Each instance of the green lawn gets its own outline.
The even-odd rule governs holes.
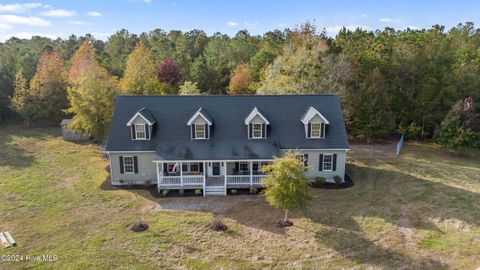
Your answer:
[[[9,230],[17,240],[18,247],[6,249],[0,248],[0,255],[15,254],[41,255],[46,254],[58,256],[58,262],[4,262],[0,261],[0,269],[189,269],[256,269],[260,268],[353,269],[474,269],[480,266],[480,151],[472,151],[462,156],[455,156],[445,149],[426,144],[407,144],[400,159],[360,161],[351,162],[347,168],[355,182],[354,188],[343,190],[314,190],[314,199],[308,211],[291,215],[296,226],[285,229],[276,228],[275,223],[282,215],[281,211],[268,207],[260,197],[240,196],[221,198],[153,198],[147,190],[125,190],[108,188],[108,161],[103,158],[95,145],[64,142],[59,137],[59,129],[25,129],[9,126],[0,128],[0,231]],[[204,202],[226,206],[215,212],[158,210],[158,206],[174,200],[185,203]],[[214,216],[221,216],[230,229],[226,232],[214,232],[206,228]],[[142,233],[129,232],[128,225],[142,218],[150,225],[150,229]]]

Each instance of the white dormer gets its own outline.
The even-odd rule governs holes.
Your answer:
[[[325,138],[325,132],[326,128],[325,128],[329,123],[329,122],[319,111],[312,107],[311,108],[310,106],[304,115],[301,120],[305,127],[305,133],[307,138],[315,139],[320,138]]]
[[[152,135],[153,126],[156,122],[151,114],[146,108],[142,108],[128,121],[126,125],[130,127],[131,135],[131,140],[150,140]]]
[[[245,120],[245,125],[247,125],[247,135],[249,139],[265,139],[267,136],[267,125],[269,125],[270,124],[268,120],[265,116],[261,114],[259,110],[255,107],[250,113]]]
[[[210,137],[210,128],[213,124],[212,120],[205,111],[201,108],[188,120],[187,125],[191,127],[191,138],[194,140],[202,140],[209,139]]]

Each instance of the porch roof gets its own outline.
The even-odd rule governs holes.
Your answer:
[[[159,144],[156,149],[156,155],[155,160],[239,160],[262,159],[268,160],[280,154],[280,149],[277,143],[272,143],[271,141],[261,140],[240,141],[236,140],[209,140],[202,143],[193,143],[182,141],[171,141]]]

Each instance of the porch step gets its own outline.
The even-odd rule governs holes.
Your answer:
[[[224,186],[206,186],[205,189],[205,196],[225,196],[226,194],[225,192],[226,190]]]

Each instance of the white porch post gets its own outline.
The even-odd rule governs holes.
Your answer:
[[[225,161],[223,162],[224,166],[224,185],[225,189],[224,190],[226,196],[227,194],[227,162]]]
[[[181,180],[180,184],[183,188],[183,169],[182,162],[178,163],[181,165],[179,166],[180,172],[180,180]]]
[[[206,195],[205,193],[206,183],[207,167],[206,168],[207,164],[206,162],[203,162],[203,187],[202,192],[203,190],[203,194],[204,198]]]
[[[253,183],[253,164],[252,166],[253,162],[251,160],[249,164],[250,170],[250,184],[252,187]]]
[[[159,164],[160,164],[159,162],[155,162],[156,166],[157,178],[157,191],[160,191],[160,177]]]

